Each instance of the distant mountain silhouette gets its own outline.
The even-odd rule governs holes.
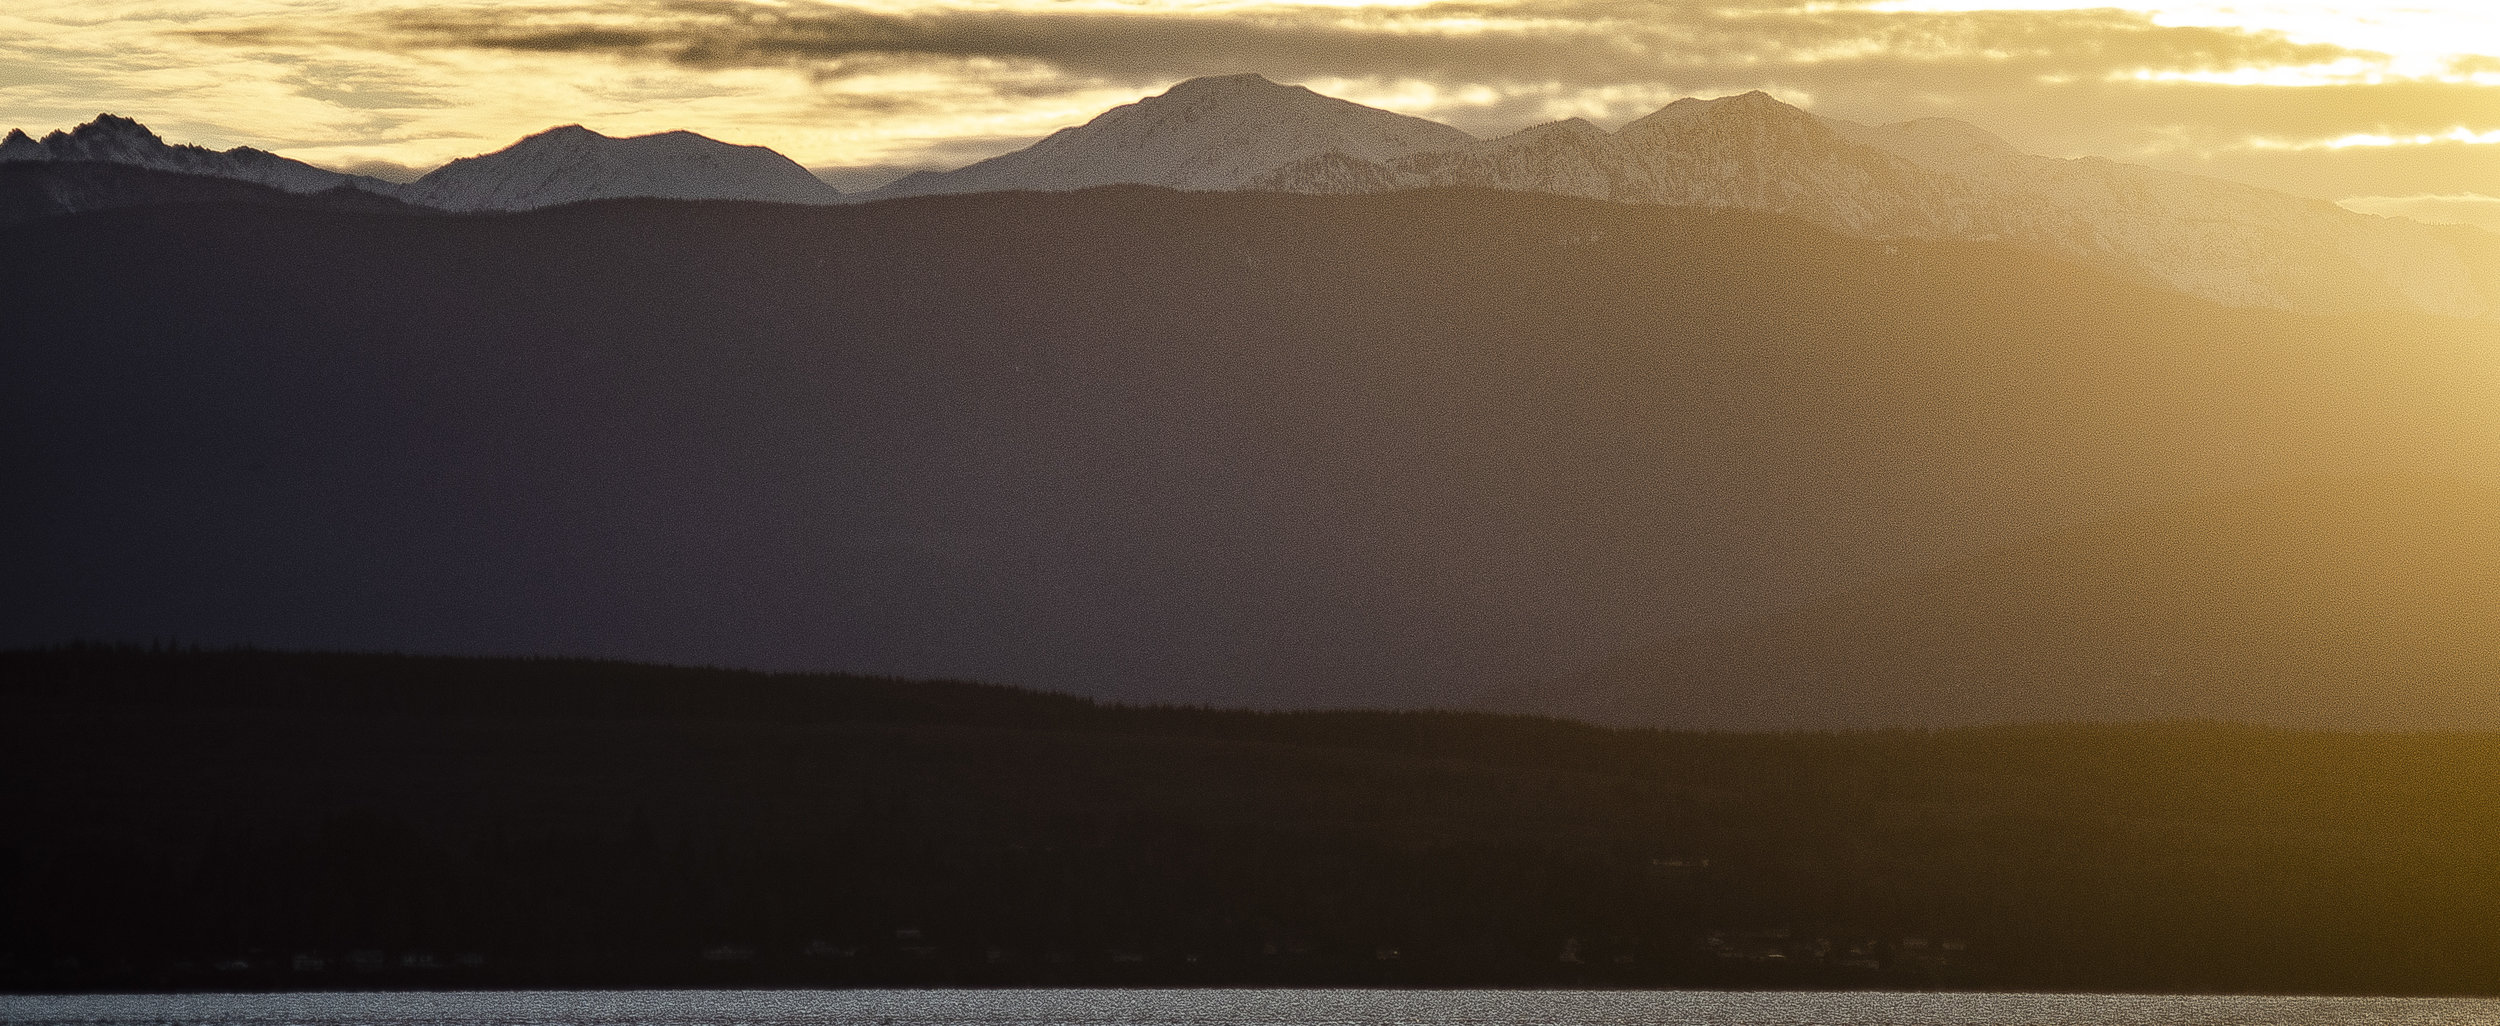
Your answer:
[[[1321,95],[1303,87],[1279,85],[1253,73],[1186,80],[1165,93],[1114,108],[1082,125],[1063,129],[1027,148],[952,171],[915,173],[861,196],[867,198],[1021,189],[1065,190],[1112,184],[1144,184],[1196,190],[1238,189],[1283,165],[1332,153],[1370,162],[1472,143],[1474,138],[1453,127]]]
[[[297,193],[225,177],[167,172],[127,164],[91,161],[44,161],[0,162],[0,227],[79,212],[174,203],[239,203],[354,211],[416,213],[422,209],[361,189],[344,185],[314,193]]]
[[[2500,464],[2500,421],[2489,414],[2494,326],[2424,317],[2327,318],[2213,305],[2002,245],[1861,240],[1779,216],[1455,189],[1356,197],[1127,189],[917,198],[849,207],[606,201],[505,217],[443,218],[201,205],[95,213],[8,228],[0,259],[13,299],[0,328],[0,470],[13,483],[1,508],[0,645],[92,637],[485,653],[568,654],[981,679],[1143,699],[1282,705],[1456,705],[1511,682],[1563,680],[1604,660],[2134,509],[2291,479],[2418,467],[2489,484]]]
[[[75,129],[54,131],[37,140],[17,128],[0,137],[0,166],[29,162],[83,162],[119,164],[181,174],[202,175],[251,182],[295,193],[314,193],[349,186],[389,196],[397,186],[379,179],[332,171],[245,146],[217,152],[200,146],[169,144],[135,120],[106,113]]]
[[[837,201],[841,194],[793,161],[765,147],[731,145],[685,130],[617,139],[572,124],[535,134],[494,153],[454,160],[402,188],[400,195],[414,203],[454,211],[518,211],[596,199],[646,198],[824,203]]]
[[[71,183],[83,175],[98,176],[94,184],[66,184],[62,187],[102,194],[128,179],[96,168],[122,166],[250,182],[296,193],[315,193],[346,187],[431,208],[462,212],[517,211],[598,199],[645,198],[823,203],[838,202],[841,193],[787,158],[765,147],[732,145],[684,131],[612,139],[577,125],[550,129],[492,153],[452,161],[407,184],[331,171],[246,147],[219,152],[188,145],[170,145],[135,120],[104,113],[90,123],[37,140],[17,129],[0,139],[0,168],[59,162],[65,166],[44,180]]]
[[[1929,572],[1857,589],[1736,628],[1677,640],[1624,657],[1566,684],[1518,688],[1490,704],[1618,724],[1745,729],[1960,725],[2010,722],[2204,719],[2324,729],[2500,728],[2500,536],[2500,489],[2438,478],[2371,476],[2293,482],[2157,507],[2058,532]]]

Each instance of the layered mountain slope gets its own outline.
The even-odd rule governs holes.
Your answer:
[[[952,171],[915,173],[885,187],[862,194],[865,198],[1006,190],[1064,190],[1111,184],[1147,184],[1187,190],[1237,189],[1280,167],[1329,153],[1374,163],[1413,153],[1462,146],[1475,140],[1457,128],[1320,95],[1300,86],[1281,86],[1255,74],[1189,79],[1162,94],[1111,109],[1083,125],[1062,129],[1027,148]]]
[[[1305,159],[1253,180],[1250,187],[1329,194],[1450,185],[1558,193],[1622,202],[1734,207],[1789,214],[1860,236],[2010,240],[2223,302],[2304,310],[2412,309],[2452,316],[2500,315],[2500,241],[2486,233],[2358,214],[2327,203],[2214,180],[2092,159],[2062,160],[2026,155],[1971,125],[1936,119],[1878,128],[1819,118],[1758,92],[1712,100],[1682,99],[1611,134],[1579,120],[1540,126],[1504,138],[1381,161],[1330,153]]]
[[[92,121],[69,130],[55,130],[39,140],[16,128],[0,139],[0,163],[53,161],[119,164],[175,173],[216,177],[260,184],[295,193],[312,193],[348,186],[388,195],[397,187],[382,180],[332,171],[245,146],[217,152],[200,146],[167,144],[158,135],[132,119],[102,113]]]
[[[1493,704],[1621,724],[1746,729],[2195,718],[2331,729],[2500,727],[2500,540],[2500,489],[2452,479],[2383,475],[2302,480],[2163,506],[2060,532],[1938,570],[1856,590],[1733,629],[1681,639],[1621,659],[1565,684],[1518,689]]]
[[[617,202],[487,218],[387,217],[229,206],[116,211],[18,226],[0,237],[12,305],[0,327],[0,472],[16,483],[0,506],[0,644],[114,638],[465,652],[552,653],[983,679],[1138,699],[1284,705],[1455,705],[1500,682],[1561,679],[1606,657],[2141,506],[2274,480],[2420,463],[2487,478],[2500,463],[2500,328],[2406,317],[2316,318],[2205,303],[2001,245],[1864,241],[1767,214],[1450,189],[1339,197],[1128,189],[935,197],[830,207]]]
[[[2026,154],[1979,128],[1943,118],[1876,127],[1829,121],[1840,136],[1889,151],[1960,184],[1973,196],[1974,223],[1994,235],[2134,270],[2180,290],[2228,302],[2291,308],[2352,309],[2406,306],[2442,315],[2484,317],[2500,314],[2500,238],[2472,229],[2360,214],[2332,204],[2218,180],[2092,158],[2062,160]]]
[[[1611,134],[1575,118],[1452,150],[1418,153],[1389,161],[1365,181],[1348,175],[1338,161],[1302,161],[1261,177],[1252,187],[1307,192],[1376,191],[1386,188],[1465,186],[1557,193],[1619,202],[1736,207],[1787,214],[1853,233],[1877,236],[1966,237],[1975,233],[1969,192],[1880,149],[1846,142],[1823,120],[1757,92],[1713,100],[1682,99]]]
[[[643,198],[821,203],[837,202],[841,194],[792,160],[766,147],[732,145],[684,130],[616,139],[573,124],[538,133],[496,152],[452,161],[404,187],[400,194],[411,202],[452,211],[518,211],[597,199]]]
[[[423,209],[346,185],[315,193],[294,193],[263,185],[223,177],[173,173],[120,163],[46,160],[0,163],[0,227],[56,216],[125,207],[204,202],[274,205],[379,212],[419,213]]]

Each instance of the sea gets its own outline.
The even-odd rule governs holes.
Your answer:
[[[864,1026],[2127,1026],[2342,1026],[2348,1024],[2500,1024],[2500,999],[2081,994],[1797,992],[1204,989],[1200,990],[872,990],[471,992],[220,994],[0,995],[0,1023],[93,1026]]]

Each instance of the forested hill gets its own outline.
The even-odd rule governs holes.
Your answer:
[[[2488,993],[2500,982],[2500,736],[2329,734],[2185,724],[1768,735],[1614,731],[1533,718],[1449,713],[1264,713],[1128,707],[980,685],[532,660],[71,648],[0,655],[0,975],[10,989],[650,985],[1101,984],[1988,987]]]

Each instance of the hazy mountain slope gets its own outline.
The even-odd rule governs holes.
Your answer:
[[[0,276],[18,286],[0,337],[7,573],[0,573],[0,644],[98,636],[469,652],[558,653],[977,678],[1142,698],[1300,704],[1455,704],[1496,682],[1555,679],[1604,656],[2152,502],[2295,476],[2416,462],[2488,475],[2500,462],[2500,349],[2489,326],[2436,320],[2314,318],[2209,305],[2000,246],[1859,241],[1768,214],[1606,204],[1518,193],[1423,191],[1357,197],[1112,190],[927,198],[849,207],[608,203],[492,218],[363,217],[245,208],[112,212],[26,225],[0,236]]]
[[[347,185],[389,196],[398,186],[378,179],[332,171],[249,147],[213,151],[200,146],[169,144],[135,120],[101,113],[96,119],[67,131],[56,130],[37,140],[16,128],[0,139],[0,163],[55,161],[105,162],[184,174],[209,176],[251,182],[297,193],[319,192]]]
[[[2196,718],[2342,729],[2411,729],[2500,724],[2500,537],[2500,490],[2436,478],[2374,476],[2300,481],[2141,511],[2009,547],[1937,571],[1863,588],[1737,628],[1671,642],[1621,659],[1566,686],[1518,689],[1504,704],[1616,723],[1742,728],[1965,724],[2048,719],[2086,721]]]
[[[1157,96],[1113,108],[1085,124],[1063,129],[1027,148],[948,172],[920,172],[864,194],[863,198],[1007,190],[1063,190],[1110,184],[1137,183],[1193,190],[1236,189],[1283,165],[1332,153],[1375,163],[1422,150],[1446,149],[1475,141],[1456,128],[1316,94],[1303,87],[1278,85],[1256,74],[1190,79]]]
[[[172,173],[119,163],[80,161],[0,162],[0,227],[78,212],[173,203],[225,202],[346,210],[416,212],[420,210],[384,196],[349,187],[302,194],[223,177]]]
[[[765,147],[733,145],[683,131],[614,139],[574,124],[538,133],[494,153],[455,160],[408,184],[400,193],[412,202],[453,211],[518,211],[596,199],[641,198],[831,203],[841,195],[791,159]]]
[[[2230,183],[2095,159],[2060,160],[2024,154],[1976,127],[1939,118],[1880,127],[1823,119],[1757,92],[1711,100],[1684,98],[1611,134],[1576,119],[1533,128],[1507,137],[1382,160],[1332,153],[1309,156],[1254,179],[1247,187],[1309,193],[1356,193],[1448,185],[1544,192],[1626,202],[1741,208],[1785,213],[1860,236],[2011,240],[2196,295],[2229,303],[2318,311],[2411,310],[2468,318],[2500,315],[2500,243],[2485,232],[2363,215],[2326,203]]]
[[[1307,160],[1263,176],[1254,187],[1301,192],[1379,191],[1391,187],[1464,186],[1557,193],[1619,202],[1743,208],[1787,214],[1852,233],[1875,236],[1958,237],[1972,235],[1971,201],[1966,191],[1885,151],[1845,141],[1821,119],[1757,92],[1711,100],[1682,99],[1611,134],[1576,118],[1456,149],[1412,154],[1385,162],[1386,174],[1362,183],[1337,182],[1327,160]]]
[[[2063,160],[2025,154],[1974,126],[1942,118],[1875,127],[1828,121],[1845,138],[1887,150],[1966,186],[1973,196],[1973,222],[1998,237],[2031,242],[2078,257],[2102,257],[2190,293],[2229,302],[2292,308],[2357,309],[2400,305],[2451,316],[2491,316],[2500,312],[2500,241],[2481,231],[2359,214],[2332,204],[2218,180],[2093,158]]]

